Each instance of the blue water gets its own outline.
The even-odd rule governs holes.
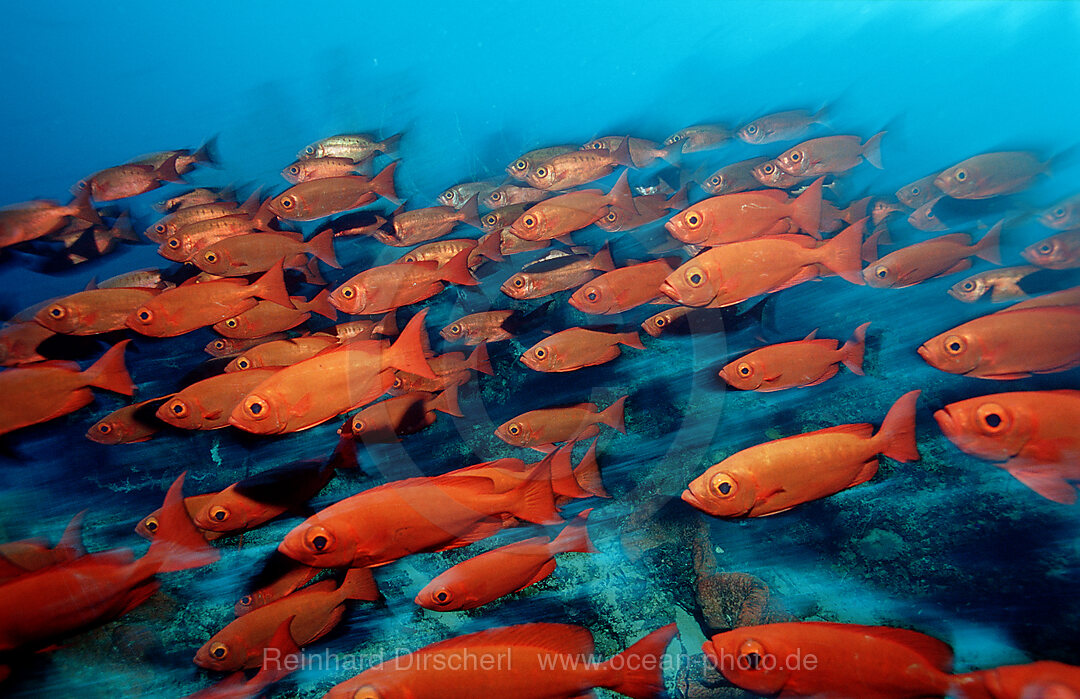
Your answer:
[[[755,2],[583,3],[329,3],[313,9],[282,1],[101,7],[76,2],[8,7],[1,49],[9,99],[0,114],[3,203],[42,197],[65,199],[71,184],[88,174],[147,152],[196,145],[217,133],[223,168],[195,172],[192,183],[283,186],[279,172],[305,144],[342,131],[404,132],[397,188],[411,208],[432,205],[438,193],[456,182],[500,176],[507,162],[531,148],[626,133],[659,141],[678,128],[703,121],[740,122],[780,109],[829,105],[834,132],[869,135],[886,128],[883,172],[863,165],[845,186],[845,198],[884,193],[981,151],[1027,148],[1059,158],[1052,175],[1013,202],[1022,212],[1076,192],[1080,6],[1070,3]],[[387,606],[354,605],[339,628],[311,650],[370,654],[410,650],[449,636],[527,620],[581,623],[593,629],[601,655],[613,654],[651,629],[695,611],[687,531],[707,526],[719,568],[761,577],[794,617],[918,628],[954,644],[961,669],[1036,659],[1080,660],[1080,509],[1048,503],[990,464],[964,456],[943,438],[929,414],[950,401],[1003,390],[1080,387],[1077,370],[1002,385],[939,373],[914,355],[921,341],[990,310],[946,296],[954,276],[897,292],[857,288],[835,279],[803,285],[777,297],[765,341],[798,340],[817,327],[823,337],[846,338],[858,323],[872,321],[866,378],[845,371],[819,387],[769,394],[725,393],[714,374],[730,357],[764,344],[753,327],[724,335],[645,338],[646,352],[629,349],[615,362],[560,378],[527,371],[515,358],[541,336],[540,332],[491,349],[496,377],[481,377],[463,392],[464,421],[442,418],[430,431],[360,454],[367,476],[341,476],[311,504],[316,509],[389,478],[445,471],[485,459],[522,454],[491,435],[495,426],[526,410],[590,399],[603,405],[628,392],[628,435],[601,434],[600,466],[614,499],[597,505],[592,532],[601,554],[566,556],[546,583],[474,613],[419,613],[411,600],[421,585],[472,550],[414,556],[376,572]],[[66,418],[13,435],[0,472],[0,538],[57,537],[72,513],[86,507],[88,549],[143,544],[130,532],[181,469],[189,470],[187,493],[210,491],[277,464],[330,453],[337,421],[300,434],[261,441],[226,431],[161,437],[145,444],[103,447],[83,439],[88,426],[124,401],[101,393],[95,404]],[[182,696],[217,679],[189,662],[197,648],[232,618],[231,606],[277,541],[299,521],[292,517],[222,544],[223,561],[210,568],[165,577],[162,592],[146,606],[35,661],[2,690],[25,698],[49,694]],[[879,422],[897,396],[920,387],[919,435],[922,463],[887,462],[872,482],[782,515],[736,523],[707,518],[672,498],[707,467],[737,450],[776,437],[848,422]],[[3,307],[12,311],[125,270],[162,264],[151,246],[136,246],[62,275],[43,275],[14,259],[0,268]],[[128,360],[141,399],[168,393],[205,358],[208,330],[168,340],[136,339]],[[516,257],[483,284],[486,298],[449,291],[429,304],[431,334],[464,311],[537,305],[507,301],[496,288],[523,260]],[[346,267],[332,281],[402,253],[348,238],[337,245]],[[284,681],[280,696],[318,696],[348,673],[306,671]],[[1047,233],[1025,221],[1005,233],[1004,264],[1021,264],[1017,250]],[[142,230],[155,220],[149,204],[180,189],[173,186],[127,201]],[[879,561],[864,540],[877,529],[901,538],[899,553]],[[699,159],[716,166],[762,152],[734,146]],[[562,302],[551,323],[557,329],[591,321]],[[642,254],[630,239],[614,243],[617,263]],[[613,319],[629,329],[656,310],[645,307]],[[591,229],[580,242],[599,245],[604,233]],[[646,555],[633,543],[644,531]],[[683,638],[690,654],[701,641]]]

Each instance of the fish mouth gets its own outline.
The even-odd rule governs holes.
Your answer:
[[[576,309],[583,312],[589,312],[584,308],[583,308],[581,303],[573,294],[568,300],[569,304]]]
[[[940,175],[934,179],[933,183],[940,191],[948,193],[948,181],[942,176]]]
[[[926,344],[922,344],[917,350],[917,352],[921,358],[929,364],[933,365],[930,358],[930,351]]]
[[[685,489],[680,496],[681,500],[700,510],[705,511],[705,507],[703,502],[688,489]]]
[[[665,281],[661,283],[659,288],[660,292],[671,298],[681,304],[683,301],[680,293],[672,284],[665,280]]]
[[[933,413],[933,417],[938,424],[942,432],[948,439],[953,440],[954,436],[958,434],[960,430],[955,419],[946,407]]]

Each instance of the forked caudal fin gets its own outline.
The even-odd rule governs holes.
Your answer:
[[[917,461],[921,458],[917,447],[915,431],[916,425],[916,402],[922,391],[913,390],[900,397],[889,410],[875,438],[879,443],[879,453],[901,462]]]
[[[671,624],[654,631],[618,655],[605,662],[604,666],[614,671],[615,681],[606,688],[635,699],[653,699],[664,694],[664,681],[662,656],[677,632],[676,624]]]
[[[437,378],[429,364],[425,353],[426,341],[424,323],[428,311],[426,307],[410,320],[390,348],[383,353],[382,362],[383,368],[394,368],[429,379]]]

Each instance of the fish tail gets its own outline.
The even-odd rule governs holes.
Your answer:
[[[314,236],[306,245],[306,252],[314,256],[328,265],[337,269],[342,268],[336,257],[333,241],[334,239],[334,232],[330,227],[328,229]]]
[[[618,399],[598,415],[598,422],[608,425],[621,433],[626,433],[624,418],[624,410],[625,402],[628,396],[624,395]]]
[[[882,138],[888,132],[882,131],[870,138],[862,147],[862,155],[871,165],[878,169],[884,169],[883,167],[880,147]]]
[[[397,204],[400,201],[396,192],[394,181],[394,175],[399,162],[395,161],[388,165],[373,178],[370,182],[370,191]]]
[[[615,267],[611,255],[609,246],[606,242],[590,261],[589,267],[594,270],[604,272],[614,271]]]
[[[295,308],[285,285],[283,270],[284,258],[276,263],[252,284],[252,295],[270,301],[287,308]]]
[[[218,136],[214,135],[202,144],[193,154],[193,156],[196,162],[204,163],[212,167],[217,168],[221,167],[217,152],[217,140]]]
[[[498,262],[504,260],[501,250],[501,237],[496,230],[481,236],[475,249],[477,253],[492,261]]]
[[[463,216],[462,221],[468,225],[478,229],[482,229],[482,225],[480,219],[478,202],[479,194],[473,194],[460,209]]]
[[[628,182],[628,168],[624,170],[608,194],[606,203],[616,208],[634,215],[638,214]]]
[[[841,362],[851,371],[857,375],[862,376],[864,372],[862,367],[865,349],[865,334],[871,322],[867,322],[860,325],[855,329],[851,338],[840,349]]]
[[[74,515],[65,529],[61,538],[57,545],[57,549],[63,551],[71,560],[85,554],[85,550],[82,539],[82,524],[86,510],[84,510]]]
[[[75,209],[74,216],[88,222],[99,224],[102,222],[100,217],[91,200],[90,188],[86,188],[78,194],[73,202]]]
[[[373,328],[372,332],[380,334],[386,337],[394,336],[398,333],[398,329],[396,321],[396,309],[390,311],[377,322]]]
[[[337,310],[329,303],[330,291],[324,288],[309,302],[307,310],[318,314],[333,321],[337,321]]]
[[[477,286],[479,283],[471,273],[468,267],[469,258],[472,250],[462,250],[443,266],[439,270],[440,278],[449,283],[467,286]]]
[[[837,235],[820,248],[822,256],[819,261],[830,270],[853,284],[864,285],[865,282],[861,275],[863,234],[867,219],[864,218],[853,224]]]
[[[396,155],[400,140],[403,134],[397,133],[385,139],[376,145],[376,150],[388,156],[392,156]]]
[[[593,496],[607,498],[611,497],[604,487],[599,469],[596,451],[598,438],[594,438],[585,455],[573,472],[575,479],[582,488]]]
[[[390,348],[383,353],[383,365],[385,369],[391,367],[427,378],[434,379],[436,376],[428,363],[425,351],[425,339],[424,322],[428,311],[426,307],[410,320]]]
[[[621,653],[601,665],[614,671],[615,682],[606,688],[634,699],[652,699],[663,695],[665,687],[662,658],[667,647],[678,632],[675,623],[653,631]]]
[[[173,483],[168,490],[162,507],[158,515],[158,526],[148,552],[139,562],[145,573],[172,572],[209,565],[220,558],[219,552],[209,545],[192,521],[183,502],[182,488],[186,470]]]
[[[847,223],[850,224],[869,215],[869,209],[870,205],[873,200],[873,196],[867,196],[853,202],[845,209],[840,212],[841,219]]]
[[[520,519],[537,524],[554,524],[562,522],[555,505],[552,478],[551,464],[554,457],[554,451],[527,472],[524,482],[514,492],[514,501],[509,507],[509,512]]]
[[[474,371],[488,375],[494,375],[485,343],[481,343],[474,350],[465,363],[465,367]]]
[[[825,177],[820,177],[802,192],[792,203],[792,218],[801,230],[815,237],[819,237],[822,211],[822,187]]]
[[[612,154],[614,159],[618,164],[628,168],[635,168],[637,167],[632,158],[632,154],[629,145],[630,137],[626,136],[622,140],[619,145]]]
[[[591,507],[578,514],[560,533],[549,545],[549,549],[553,554],[574,552],[585,553],[593,553],[598,552],[588,535],[587,524],[587,517],[592,511]]]
[[[645,348],[637,331],[630,331],[632,332],[623,333],[618,335],[618,342],[626,346],[644,350]]]
[[[83,372],[83,377],[87,385],[129,396],[133,395],[135,387],[126,368],[124,360],[124,352],[131,340],[123,340],[111,348],[94,364]]]
[[[458,384],[454,383],[450,385],[430,402],[430,408],[456,417],[464,417],[458,402]]]
[[[881,445],[879,453],[898,461],[904,462],[915,461],[921,458],[917,447],[915,430],[916,426],[916,403],[921,391],[913,390],[900,397],[889,410],[876,437]]]
[[[887,226],[882,222],[866,240],[863,244],[861,250],[862,259],[867,262],[872,262],[879,259],[878,245],[887,245],[892,243]]]
[[[1002,220],[995,224],[981,240],[974,246],[974,255],[993,264],[1001,265],[1000,244],[1000,236],[1004,221]]]
[[[381,596],[370,568],[350,568],[338,590],[344,599],[354,600],[377,601]]]
[[[177,160],[179,156],[178,152],[164,161],[154,172],[154,177],[162,181],[173,182],[185,182],[176,167]]]
[[[553,451],[551,461],[552,487],[555,494],[575,499],[582,499],[590,497],[590,493],[582,488],[575,477],[572,466],[572,453],[575,442],[571,441]]]

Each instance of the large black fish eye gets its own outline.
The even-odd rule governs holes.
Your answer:
[[[750,134],[754,134],[758,131],[758,127],[752,124],[747,127],[747,132]]]
[[[541,178],[547,177],[548,171],[545,167],[541,167],[536,169],[536,175]]]
[[[167,243],[168,247],[173,249],[177,249],[180,245],[180,240],[176,238],[172,238]]]
[[[158,521],[154,518],[148,518],[144,524],[147,530],[151,532],[155,532],[158,527]]]
[[[443,589],[438,591],[434,596],[435,601],[440,604],[445,604],[450,601],[451,596],[447,590]]]
[[[158,223],[155,227],[155,231],[159,233],[164,233],[167,229],[165,225],[161,223]]]
[[[702,283],[702,276],[698,273],[693,273],[689,278],[690,283],[696,285]]]
[[[485,223],[490,226],[494,226],[497,222],[497,218],[493,213],[485,217]]]
[[[322,551],[326,547],[328,543],[328,539],[325,537],[320,535],[313,538],[312,543],[313,548],[317,551]]]
[[[715,186],[719,186],[720,182],[721,182],[721,178],[717,176],[713,176],[709,181],[711,185]]]
[[[727,482],[719,484],[718,489],[720,493],[726,495],[730,493],[731,489],[731,484]]]
[[[761,658],[760,654],[756,653],[749,653],[743,656],[745,658],[747,667],[752,670],[757,670],[761,663]]]
[[[975,289],[975,285],[972,281],[968,281],[963,284],[963,289],[967,291],[971,291]]]
[[[958,181],[963,181],[967,178],[967,174],[965,170],[961,169],[956,172],[955,176]]]
[[[528,165],[527,161],[523,159],[520,159],[514,163],[513,168],[516,170],[523,170],[527,169]]]
[[[793,162],[797,162],[799,161],[801,157],[801,153],[798,151],[793,151],[790,155],[790,160]]]
[[[663,327],[666,323],[666,319],[662,317],[655,319],[654,324],[658,327]]]
[[[594,290],[590,290],[585,294],[586,298],[590,301],[596,301],[600,295]]]
[[[151,318],[151,313],[146,310],[142,310],[138,315],[139,319],[145,321],[149,321]]]
[[[252,599],[250,595],[244,595],[239,601],[240,605],[245,606],[250,606],[252,602]]]
[[[992,428],[996,428],[1000,426],[1003,421],[1001,416],[995,413],[989,413],[984,416],[984,421],[988,427]]]
[[[513,283],[515,287],[521,288],[520,287],[524,285],[524,281],[522,278],[518,277],[516,278],[515,278]]]
[[[290,173],[295,175],[299,174],[300,170],[299,167],[294,165],[289,168]]]
[[[875,274],[878,278],[883,279],[887,277],[888,273],[888,269],[885,267],[880,267],[876,269]]]
[[[763,166],[763,172],[767,175],[771,175],[775,170],[774,166],[770,163]]]
[[[102,424],[97,428],[101,434],[108,434],[113,430],[109,424]]]
[[[50,315],[54,318],[61,318],[64,314],[63,308],[58,307],[54,307],[49,311]]]

